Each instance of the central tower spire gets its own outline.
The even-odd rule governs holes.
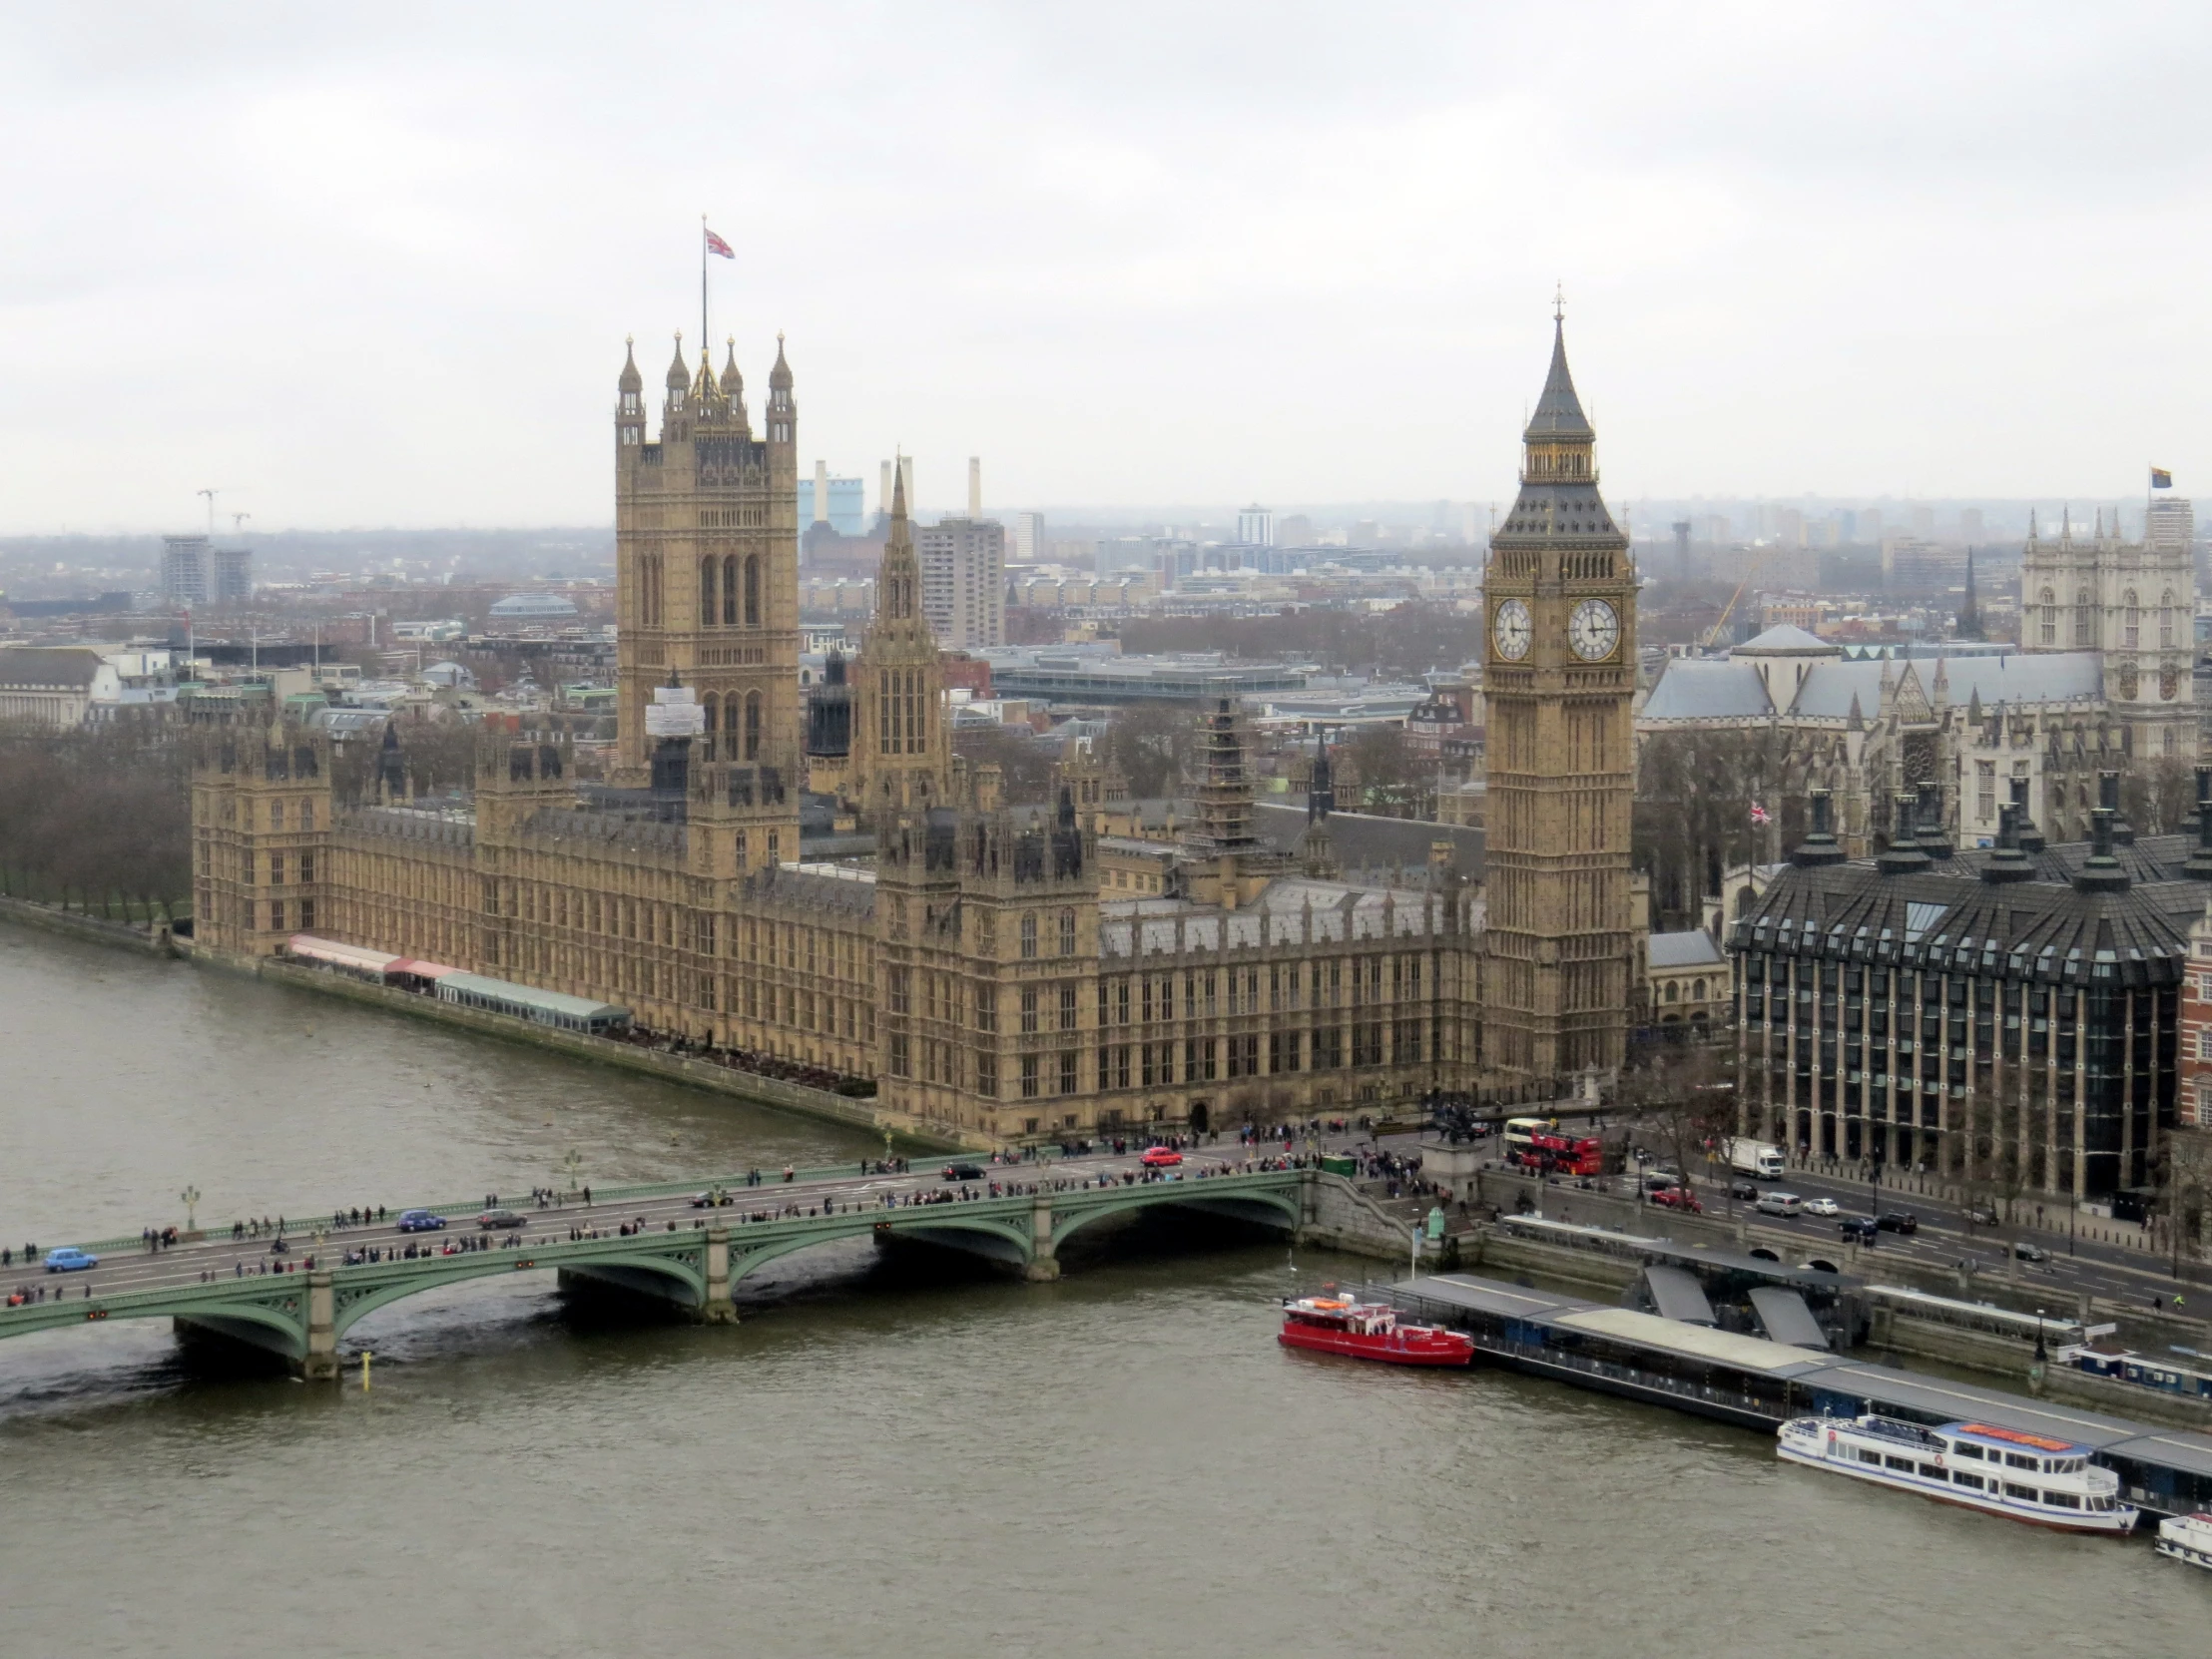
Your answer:
[[[861,649],[855,688],[859,727],[852,744],[855,800],[862,811],[877,815],[947,804],[950,793],[950,747],[943,706],[943,675],[936,644],[919,604],[920,571],[909,524],[903,467],[894,464],[889,523],[876,583],[875,610]]]

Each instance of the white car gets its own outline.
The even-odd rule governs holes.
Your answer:
[[[1841,1213],[1840,1208],[1836,1201],[1822,1196],[1804,1200],[1802,1208],[1805,1214],[1820,1217],[1835,1217]]]

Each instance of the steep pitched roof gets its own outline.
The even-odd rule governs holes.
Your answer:
[[[1764,719],[1775,712],[1754,664],[1723,659],[1684,659],[1669,661],[1638,715],[1639,722],[1655,722],[1733,719]]]
[[[1841,655],[1841,648],[1793,625],[1782,624],[1768,629],[1732,651],[1731,656],[1799,654]]]
[[[1583,412],[1571,378],[1563,344],[1563,322],[1555,320],[1554,347],[1544,388],[1524,434],[1527,440],[1567,438],[1574,439],[1594,439],[1594,431]]]

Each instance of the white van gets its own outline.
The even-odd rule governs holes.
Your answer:
[[[1754,1205],[1760,1213],[1794,1220],[1803,1213],[1803,1202],[1798,1194],[1778,1190],[1763,1192]]]

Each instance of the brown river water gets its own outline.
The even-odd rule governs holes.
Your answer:
[[[351,1334],[376,1354],[371,1389],[187,1371],[157,1323],[49,1333],[0,1343],[0,1657],[79,1659],[108,1655],[1260,1655],[1826,1656],[2101,1654],[2180,1659],[2212,1654],[2212,1576],[2155,1558],[2145,1541],[2071,1540],[1778,1464],[1765,1437],[1496,1372],[1416,1375],[1278,1350],[1276,1298],[1381,1266],[1291,1250],[1279,1240],[1151,1228],[1104,1247],[1050,1286],[849,1244],[783,1260],[732,1331],[564,1314],[548,1275],[461,1287],[386,1308]],[[0,926],[0,1239],[65,1241],[182,1219],[181,1189],[199,1187],[201,1217],[456,1198],[549,1185],[571,1148],[599,1183],[879,1153],[859,1135],[291,990]]]

